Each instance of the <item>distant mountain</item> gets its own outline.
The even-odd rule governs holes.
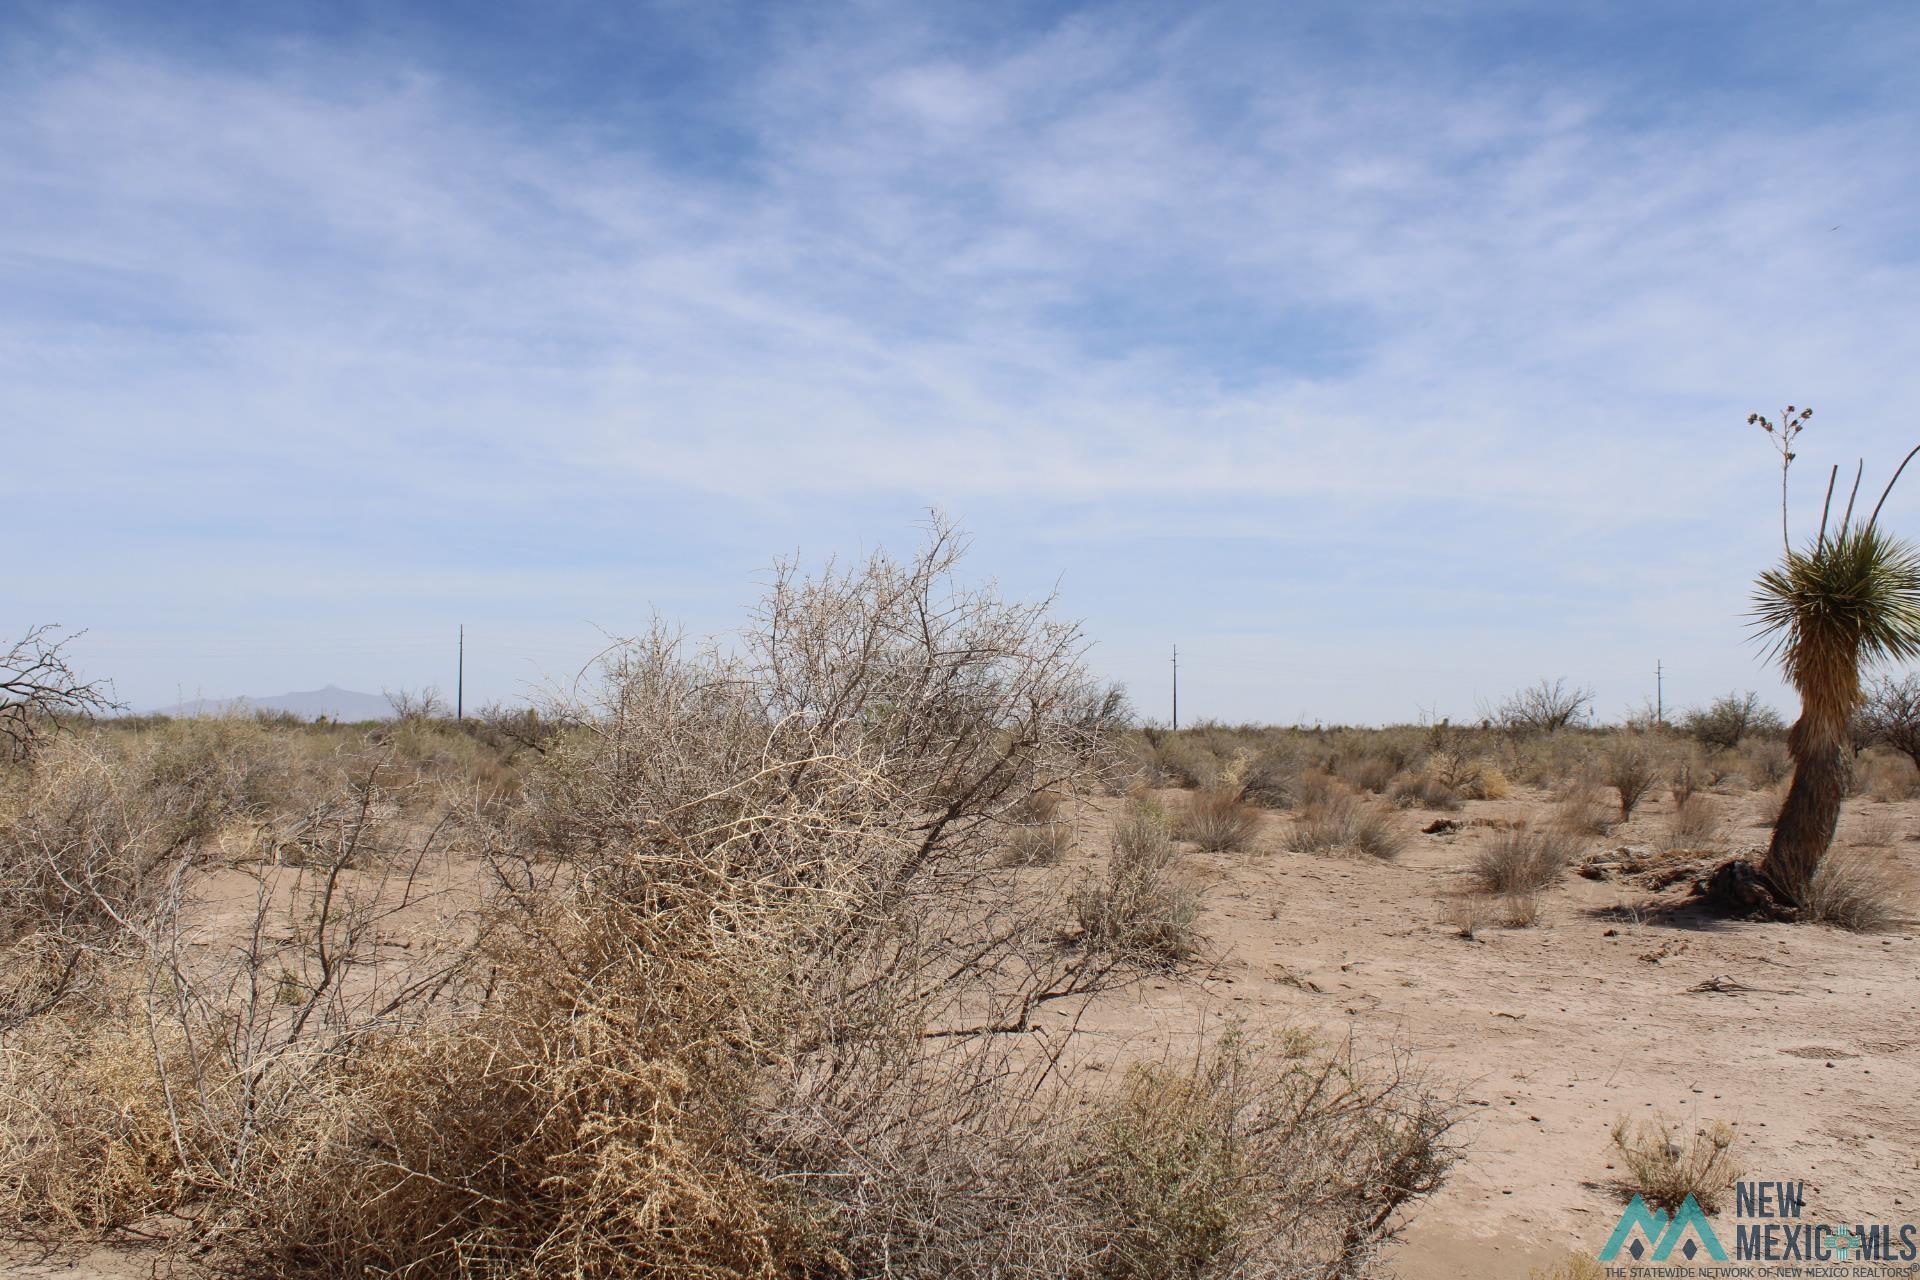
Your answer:
[[[252,713],[258,711],[287,712],[309,720],[321,717],[348,722],[391,718],[393,713],[385,696],[352,691],[329,685],[318,690],[288,693],[269,697],[202,698],[156,710],[154,714],[178,718]]]

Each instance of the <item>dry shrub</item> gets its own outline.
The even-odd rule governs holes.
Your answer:
[[[1712,798],[1704,794],[1694,794],[1678,804],[1668,820],[1667,842],[1670,850],[1697,849],[1711,846],[1718,838],[1722,821],[1721,809]]]
[[[1832,848],[1821,861],[1812,878],[1803,904],[1804,918],[1854,932],[1870,933],[1895,931],[1909,923],[1912,915],[1911,884],[1888,849],[1868,846],[1843,846]]]
[[[1543,678],[1534,685],[1512,695],[1488,716],[1509,732],[1518,736],[1562,733],[1582,723],[1590,715],[1594,696],[1592,689],[1570,684],[1563,678],[1549,679]]]
[[[1749,782],[1743,772],[1746,762],[1745,757],[1734,749],[1722,749],[1706,752],[1700,759],[1700,775],[1705,787],[1713,789],[1737,789],[1747,787]]]
[[[1682,730],[1710,748],[1733,749],[1749,736],[1776,737],[1784,732],[1785,725],[1778,713],[1761,702],[1758,693],[1735,691],[1716,699],[1707,707],[1690,709],[1681,716],[1680,725]]]
[[[26,1011],[0,1043],[0,1209],[10,1223],[112,1225],[171,1210],[198,1224],[222,1266],[281,1275],[631,1276],[952,1275],[1025,1279],[1162,1274],[1169,1259],[1187,1276],[1353,1274],[1447,1170],[1454,1110],[1402,1069],[1372,1072],[1336,1055],[1263,1057],[1220,1044],[1183,1070],[1140,1077],[1111,1105],[1076,1112],[1064,1043],[1035,1035],[1035,1010],[1129,978],[1132,948],[1059,947],[1060,902],[997,865],[1007,825],[1090,769],[1104,743],[1076,712],[1087,692],[1077,629],[949,580],[959,545],[943,527],[920,557],[805,580],[783,565],[756,625],[737,645],[693,652],[659,631],[612,654],[596,702],[575,712],[510,805],[475,811],[460,832],[487,855],[496,885],[483,910],[436,948],[395,917],[433,877],[402,857],[370,790],[306,834],[298,857],[258,860],[254,924],[225,939],[198,939],[181,921],[181,862],[156,887],[118,869],[132,845],[96,832],[106,871],[54,903],[105,957],[89,998]],[[1116,867],[1167,872],[1172,850],[1146,814],[1117,831]],[[10,957],[56,936],[41,898],[10,898]],[[42,862],[59,840],[15,842]]]
[[[71,991],[13,1018],[0,1047],[0,1213],[13,1222],[94,1232],[210,1201],[219,1212],[277,1190],[265,1182],[308,1160],[305,1138],[321,1109],[335,1102],[340,1069],[394,1023],[391,1015],[457,989],[466,962],[463,947],[444,954],[420,919],[393,936],[388,922],[423,905],[440,832],[430,831],[402,858],[374,812],[375,791],[301,834],[306,857],[250,864],[251,889],[229,899],[246,914],[224,933],[188,929],[180,913],[187,889],[178,865],[162,891],[140,900],[107,901],[102,881],[75,881],[75,892],[115,919],[107,959]],[[8,957],[68,941],[46,929],[15,943]],[[358,872],[367,844],[389,846],[376,867]]]
[[[1540,906],[1537,894],[1526,892],[1510,894],[1496,894],[1473,892],[1450,895],[1443,900],[1442,921],[1463,938],[1474,941],[1481,930],[1491,925],[1514,929],[1530,927],[1538,921]]]
[[[1137,785],[1127,792],[1125,815],[1130,818],[1149,817],[1164,824],[1167,820],[1166,809],[1160,798],[1151,788]]]
[[[1506,742],[1502,765],[1508,775],[1528,784],[1545,788],[1556,787],[1570,777],[1582,777],[1591,773],[1595,762],[1595,737],[1589,734],[1565,730],[1536,736],[1511,737]]]
[[[1112,851],[1105,880],[1088,882],[1075,892],[1072,903],[1084,946],[1096,951],[1119,954],[1157,964],[1177,963],[1196,955],[1199,940],[1194,928],[1200,907],[1198,887],[1174,868],[1175,851],[1165,824],[1153,813],[1136,808],[1115,825]]]
[[[1397,780],[1392,791],[1397,799],[1430,808],[1447,810],[1458,809],[1463,801],[1504,798],[1510,790],[1507,777],[1489,761],[1475,754],[1471,740],[1461,731],[1443,724],[1430,731],[1424,755],[1418,768]]]
[[[1154,763],[1159,773],[1177,786],[1188,788],[1213,786],[1219,779],[1223,762],[1210,748],[1187,734],[1168,735],[1155,746]]]
[[[1187,1070],[1149,1064],[1131,1067],[1116,1098],[1097,1112],[1084,1143],[1099,1195],[1114,1225],[1110,1249],[1097,1274],[1134,1280],[1212,1276],[1352,1276],[1369,1273],[1406,1204],[1435,1190],[1459,1153],[1447,1140],[1453,1113],[1397,1060],[1372,1071],[1348,1057],[1315,1052],[1310,1040],[1296,1035],[1277,1048],[1254,1047],[1231,1035]]]
[[[1464,799],[1457,788],[1431,771],[1423,769],[1397,778],[1392,787],[1393,798],[1403,804],[1437,810],[1450,811],[1459,809]]]
[[[1193,841],[1206,851],[1242,850],[1252,839],[1259,827],[1259,812],[1241,800],[1237,787],[1226,785],[1193,792],[1176,812],[1175,825],[1179,838]]]
[[[1491,900],[1487,895],[1474,893],[1446,895],[1441,900],[1441,922],[1453,929],[1457,936],[1470,941],[1475,940],[1480,930],[1492,919]]]
[[[1863,755],[1855,766],[1861,790],[1882,803],[1910,800],[1920,795],[1920,771],[1905,757],[1875,750]]]
[[[1071,824],[1060,822],[1050,822],[1039,825],[1015,827],[1007,839],[1005,858],[1006,866],[1027,867],[1052,865],[1062,861],[1071,851],[1074,845],[1074,829]]]
[[[173,836],[182,843],[210,835],[229,822],[304,811],[324,795],[337,791],[352,772],[339,758],[328,739],[285,728],[276,729],[254,717],[228,716],[164,722],[145,732],[126,748],[139,786],[155,809],[165,812],[174,824]]]
[[[1630,820],[1635,809],[1652,788],[1658,775],[1658,764],[1654,754],[1644,742],[1629,738],[1618,742],[1609,750],[1605,759],[1607,781],[1617,792],[1620,820],[1624,822]]]
[[[0,1028],[23,1019],[33,1010],[76,986],[84,988],[96,970],[125,953],[126,924],[145,924],[165,899],[185,857],[183,827],[177,815],[151,802],[126,758],[92,738],[59,739],[20,780],[8,812],[0,814],[0,945],[7,953],[0,984]]]
[[[1061,796],[1049,791],[1037,792],[1018,808],[1013,817],[1015,824],[1007,835],[1004,857],[1005,865],[1020,867],[1053,865],[1064,859],[1073,849],[1075,833],[1073,824],[1060,818]]]
[[[1481,890],[1489,894],[1511,897],[1535,894],[1551,886],[1577,858],[1580,844],[1572,833],[1562,829],[1549,828],[1540,830],[1514,829],[1497,833],[1476,853],[1469,870]]]
[[[1514,929],[1531,927],[1538,922],[1540,911],[1540,901],[1537,893],[1515,893],[1501,897],[1499,905],[1500,921],[1504,927]]]
[[[1552,826],[1566,832],[1584,836],[1603,836],[1611,832],[1616,823],[1615,806],[1607,801],[1600,786],[1591,781],[1578,780],[1564,786],[1555,801],[1549,822]]]
[[[329,746],[316,753],[306,734],[271,730],[253,719],[161,722],[136,729],[101,728],[56,739],[12,779],[6,804],[0,807],[0,949],[21,948],[11,963],[0,965],[0,1029],[68,993],[84,994],[92,977],[138,950],[136,938],[154,927],[191,869],[215,853],[216,838],[236,831],[243,844],[263,839],[297,845],[298,832],[313,828],[317,811],[297,812],[291,807],[309,803],[316,787],[345,785]]]
[[[1409,838],[1397,815],[1383,805],[1348,794],[1334,794],[1306,806],[1292,827],[1288,846],[1295,851],[1326,855],[1368,856],[1391,861],[1403,852]]]
[[[1465,800],[1499,800],[1511,795],[1511,784],[1503,772],[1485,761],[1475,759],[1460,769],[1428,766],[1396,780],[1392,791],[1396,799],[1432,809],[1457,810]]]
[[[1483,763],[1478,768],[1476,785],[1467,791],[1468,798],[1482,800],[1500,800],[1511,796],[1511,782],[1502,771],[1490,763]]]
[[[0,1215],[15,1232],[50,1229],[75,1234],[110,1230],[179,1203],[186,1193],[159,1071],[184,1067],[179,1037],[150,1035],[142,1021],[96,1016],[85,1018],[35,1018],[11,1030],[0,1046],[0,1194]],[[89,984],[93,1004],[108,1007],[132,1003],[135,972],[130,966]]]
[[[1786,743],[1778,738],[1749,738],[1741,744],[1740,751],[1743,761],[1741,771],[1755,788],[1771,787],[1788,778],[1792,772],[1793,762]]]
[[[247,718],[230,718],[105,725],[51,741],[29,766],[14,771],[0,806],[0,949],[32,936],[31,957],[56,965],[61,990],[84,990],[87,972],[129,954],[128,941],[153,925],[155,912],[197,867],[239,851],[298,861],[312,839],[368,800],[382,811],[444,808],[439,792],[418,802],[410,785],[390,786],[391,752],[367,747],[363,741]],[[0,976],[0,1028],[19,1013],[9,978],[38,981],[19,963]],[[361,841],[355,852],[364,861],[386,856],[382,841]]]
[[[1661,1114],[1635,1122],[1623,1116],[1614,1125],[1610,1138],[1636,1189],[1653,1207],[1676,1213],[1690,1195],[1707,1214],[1717,1213],[1725,1196],[1744,1171],[1730,1151],[1736,1135],[1731,1127],[1717,1119],[1691,1130]]]
[[[1399,772],[1397,765],[1389,758],[1380,755],[1366,754],[1347,758],[1340,761],[1335,771],[1337,776],[1356,791],[1385,794]]]
[[[1754,828],[1772,829],[1776,824],[1790,790],[1790,782],[1782,782],[1769,790],[1760,794],[1753,812],[1750,824]]]
[[[1244,748],[1236,754],[1223,781],[1236,787],[1242,800],[1271,808],[1285,808],[1292,802],[1303,765],[1301,753],[1292,745],[1264,746]]]
[[[493,725],[477,720],[410,718],[372,729],[369,740],[387,750],[395,764],[410,770],[415,778],[436,778],[457,782],[494,800],[510,797],[517,789],[522,772],[512,761],[523,749],[523,741],[541,742],[545,732],[540,723],[559,731],[565,717],[555,714],[510,736],[498,733]]]
[[[1354,793],[1339,778],[1323,770],[1313,769],[1302,773],[1297,780],[1298,807],[1304,812],[1324,805],[1343,797],[1351,797]]]

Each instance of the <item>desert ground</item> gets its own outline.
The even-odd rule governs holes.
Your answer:
[[[1920,944],[1906,899],[1874,931],[1725,918],[1700,906],[1694,881],[1729,857],[1760,855],[1781,796],[1779,743],[1766,737],[1710,750],[1671,730],[1447,735],[1429,729],[1294,731],[1203,728],[1183,734],[1131,735],[1103,780],[1039,810],[1040,852],[998,860],[1022,897],[1060,905],[1109,874],[1123,824],[1149,814],[1175,836],[1164,874],[1198,905],[1175,944],[1088,998],[1040,1003],[1022,1033],[1031,1043],[1063,1043],[1090,1099],[1137,1062],[1183,1063],[1226,1032],[1266,1042],[1303,1032],[1366,1063],[1401,1062],[1456,1107],[1458,1158],[1439,1190],[1395,1217],[1403,1228],[1366,1273],[1417,1279],[1531,1277],[1601,1247],[1633,1188],[1608,1137],[1619,1118],[1666,1117],[1683,1135],[1722,1121],[1736,1133],[1730,1155],[1749,1176],[1805,1181],[1811,1213],[1849,1220],[1908,1221],[1920,1213]],[[497,867],[447,821],[447,781],[508,793],[542,762],[509,740],[422,721],[368,734],[406,778],[374,806],[387,823],[375,857],[341,858],[326,885],[360,901],[370,962],[354,980],[355,1000],[404,987],[439,946],[458,941],[497,884]],[[237,953],[264,932],[265,955],[293,955],[319,883],[279,842],[268,857],[258,808],[204,822],[178,934],[195,957]],[[195,1266],[171,1215],[86,1231],[77,1220],[12,1229],[3,1273],[77,1279]],[[1888,886],[1920,882],[1920,801],[1905,758],[1869,751],[1842,816],[1835,857],[1871,859]],[[164,726],[100,731],[227,759],[275,762],[287,786],[358,741],[355,730],[244,724],[189,731]],[[1515,833],[1554,833],[1566,851],[1539,888],[1508,896],[1484,891],[1474,869],[1484,853]],[[1617,791],[1598,780],[1623,741],[1648,749],[1654,773],[1629,820],[1619,820]],[[1301,838],[1326,809],[1368,814],[1379,838],[1370,849]],[[1212,850],[1190,838],[1188,812],[1210,797],[1229,807],[1241,827]],[[1058,946],[1079,947],[1069,907],[1059,907]]]
[[[1459,810],[1404,809],[1410,831],[1447,818],[1463,824],[1457,832],[1415,835],[1398,859],[1328,858],[1287,851],[1287,818],[1270,813],[1244,851],[1181,855],[1205,887],[1199,927],[1208,957],[1196,982],[1152,981],[1099,1002],[1084,1023],[1119,1046],[1172,1045],[1210,1022],[1239,1019],[1254,1027],[1302,1026],[1382,1052],[1400,1047],[1459,1089],[1470,1108],[1466,1156],[1445,1187],[1422,1208],[1389,1261],[1408,1280],[1462,1276],[1525,1277],[1577,1251],[1598,1252],[1621,1210],[1623,1180],[1610,1154],[1609,1129],[1619,1117],[1658,1111],[1688,1124],[1722,1119],[1738,1130],[1737,1154],[1751,1176],[1806,1180],[1810,1213],[1906,1221],[1920,1204],[1920,939],[1913,930],[1874,936],[1821,927],[1719,920],[1691,906],[1685,880],[1662,890],[1568,874],[1542,895],[1539,918],[1527,928],[1480,927],[1469,941],[1449,916],[1447,897],[1464,891],[1473,851],[1499,829],[1482,823],[1549,822],[1554,801],[1546,791],[1523,788],[1504,801],[1465,801]],[[1920,872],[1920,804],[1859,799],[1844,816],[1839,840],[1886,844],[1909,872]],[[1659,846],[1674,803],[1665,796],[1644,801],[1631,822],[1591,841],[1593,853]],[[1736,850],[1764,844],[1771,794],[1742,790],[1719,798],[1731,815],[1726,843]],[[1112,805],[1089,804],[1081,820],[1084,847],[1099,849]]]

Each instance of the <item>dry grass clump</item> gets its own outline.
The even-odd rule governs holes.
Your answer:
[[[1607,1270],[1593,1255],[1582,1253],[1573,1253],[1549,1269],[1536,1269],[1531,1273],[1530,1280],[1605,1280]]]
[[[1564,786],[1555,801],[1549,822],[1562,831],[1583,836],[1603,836],[1611,832],[1616,823],[1616,806],[1608,801],[1599,785],[1591,780],[1580,778]]]
[[[1744,1171],[1730,1151],[1736,1135],[1730,1126],[1716,1119],[1689,1131],[1687,1127],[1661,1114],[1636,1122],[1622,1116],[1611,1130],[1611,1140],[1636,1189],[1654,1207],[1675,1213],[1690,1195],[1707,1214],[1717,1213],[1726,1195]]]
[[[1153,746],[1153,766],[1162,779],[1182,788],[1212,787],[1218,780],[1224,762],[1208,747],[1187,734],[1164,734]]]
[[[1144,785],[1136,784],[1126,792],[1125,816],[1130,817],[1148,816],[1164,824],[1167,820],[1165,805],[1152,789]]]
[[[1175,850],[1165,824],[1152,812],[1133,808],[1115,827],[1111,855],[1105,880],[1088,882],[1074,893],[1072,904],[1084,945],[1093,950],[1126,955],[1157,964],[1179,963],[1198,953],[1199,939],[1194,927],[1201,906],[1197,887],[1174,868]]]
[[[1392,789],[1396,800],[1440,810],[1455,810],[1466,800],[1502,799],[1511,791],[1507,777],[1489,761],[1476,753],[1474,743],[1462,732],[1443,724],[1430,731],[1428,744],[1418,767],[1397,779]]]
[[[1233,851],[1245,848],[1257,832],[1260,821],[1259,812],[1241,799],[1237,788],[1227,784],[1189,794],[1174,815],[1175,830],[1179,838],[1193,841],[1207,851]]]
[[[1350,797],[1354,793],[1339,778],[1322,770],[1315,769],[1303,772],[1297,780],[1298,807],[1304,812],[1343,797]]]
[[[1540,911],[1540,900],[1538,894],[1522,892],[1501,897],[1499,905],[1499,919],[1504,927],[1515,929],[1530,927],[1538,922]]]
[[[1242,801],[1271,808],[1286,808],[1292,801],[1297,789],[1297,779],[1304,766],[1304,755],[1295,744],[1285,742],[1275,745],[1261,744],[1239,750],[1221,781],[1237,787]]]
[[[1750,738],[1742,742],[1738,750],[1741,761],[1740,771],[1755,788],[1771,787],[1788,778],[1792,771],[1793,760],[1784,740],[1770,738]]]
[[[1391,791],[1393,798],[1402,804],[1445,811],[1458,810],[1462,805],[1464,797],[1456,786],[1430,771],[1423,769],[1399,776],[1394,782]]]
[[[1710,847],[1717,841],[1722,825],[1722,814],[1719,806],[1711,797],[1704,794],[1693,794],[1677,804],[1667,823],[1667,842],[1670,849],[1678,850]]]
[[[1910,923],[1913,915],[1912,884],[1887,849],[1868,846],[1841,846],[1830,850],[1814,873],[1802,906],[1804,918],[1854,932],[1870,933],[1895,931]]]
[[[1529,927],[1537,923],[1540,913],[1540,902],[1537,893],[1525,892],[1506,894],[1473,892],[1449,895],[1443,902],[1442,921],[1454,930],[1459,937],[1473,941],[1482,929],[1496,925],[1503,928],[1516,929]]]
[[[1064,859],[1074,846],[1075,832],[1072,823],[1061,818],[1062,799],[1051,791],[1041,791],[1020,805],[1013,819],[1015,823],[1006,839],[1004,858],[1006,865],[1020,867],[1053,865]]]
[[[1920,795],[1920,773],[1906,757],[1878,750],[1869,750],[1855,764],[1859,788],[1877,801],[1890,802],[1909,800]]]
[[[1571,832],[1552,827],[1538,830],[1516,829],[1496,833],[1475,855],[1470,867],[1471,874],[1482,891],[1511,898],[1540,892],[1551,886],[1579,856],[1579,841]]]
[[[1300,1035],[1275,1048],[1257,1047],[1231,1036],[1185,1070],[1150,1064],[1131,1067],[1116,1098],[1098,1111],[1083,1139],[1101,1200],[1114,1224],[1111,1246],[1096,1274],[1135,1280],[1177,1277],[1365,1275],[1406,1204],[1435,1190],[1459,1153],[1447,1139],[1452,1114],[1396,1061],[1373,1073],[1349,1058],[1322,1054]]]
[[[1653,751],[1642,741],[1626,738],[1614,744],[1605,757],[1606,780],[1615,790],[1618,798],[1620,821],[1627,822],[1643,798],[1651,791],[1659,775],[1658,761]]]
[[[1669,790],[1671,798],[1676,805],[1682,805],[1691,797],[1705,788],[1707,784],[1704,778],[1703,756],[1695,749],[1684,754],[1671,766],[1669,774]]]
[[[1048,822],[1035,825],[1024,825],[1014,828],[1007,838],[1004,858],[1007,866],[1028,867],[1053,865],[1063,860],[1072,850],[1075,840],[1074,827],[1066,822]]]
[[[1335,775],[1356,791],[1377,794],[1385,794],[1399,772],[1399,768],[1391,758],[1381,755],[1367,754],[1342,759],[1336,766]]]
[[[1216,725],[1205,724],[1191,729],[1174,732],[1151,727],[1142,731],[1138,740],[1145,752],[1145,771],[1150,781],[1186,788],[1234,790],[1240,798],[1274,807],[1284,807],[1290,797],[1291,782],[1306,762],[1300,744],[1270,731],[1232,730]]]
[[[1585,776],[1593,770],[1598,739],[1595,735],[1573,730],[1562,730],[1534,736],[1507,737],[1500,763],[1508,776],[1530,785],[1548,788],[1560,786],[1567,778]]]
[[[1755,828],[1770,830],[1776,825],[1790,789],[1790,782],[1783,781],[1767,791],[1758,793],[1756,802],[1751,814],[1749,825]]]
[[[1403,853],[1409,837],[1398,816],[1382,804],[1345,793],[1336,793],[1306,805],[1291,828],[1288,847],[1299,852],[1327,855],[1367,856],[1389,861]]]
[[[1500,769],[1489,763],[1482,762],[1477,768],[1475,779],[1466,792],[1468,799],[1485,800],[1502,800],[1511,795],[1511,782]]]

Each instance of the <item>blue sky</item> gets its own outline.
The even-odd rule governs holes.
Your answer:
[[[1828,464],[1866,456],[1871,478],[1919,438],[1920,12],[1907,5],[1430,3],[1254,5],[9,5],[0,10],[0,420],[15,535],[0,624],[89,626],[77,654],[134,705],[295,688],[450,685],[453,629],[467,624],[469,698],[516,697],[659,613],[704,633],[736,625],[769,559],[907,546],[932,505],[975,532],[974,570],[1025,596],[1054,589],[1099,642],[1094,662],[1163,716],[1167,647],[1180,644],[1186,716],[1352,722],[1459,716],[1545,674],[1594,685],[1605,717],[1646,696],[1661,658],[1671,704],[1752,686],[1791,706],[1743,633],[1746,584],[1778,549],[1777,470],[1746,413],[1815,404],[1801,459],[1802,519]],[[1920,534],[1920,484],[1888,503],[1894,525]]]

